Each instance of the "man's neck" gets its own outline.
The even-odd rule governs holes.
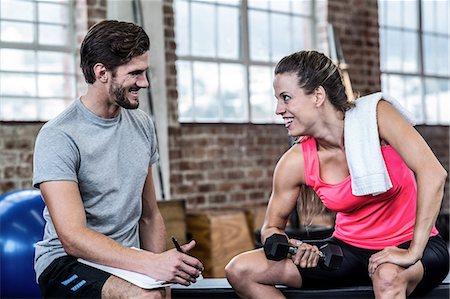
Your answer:
[[[79,98],[85,107],[98,116],[106,119],[110,119],[114,118],[118,115],[121,108],[117,104],[111,103],[109,95],[106,91],[98,89],[95,86],[89,85],[87,93]]]

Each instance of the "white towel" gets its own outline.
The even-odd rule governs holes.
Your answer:
[[[345,115],[344,132],[344,141],[347,161],[352,183],[352,194],[356,196],[361,196],[370,194],[375,195],[382,193],[393,187],[381,152],[377,121],[376,109],[378,101],[382,99],[390,103],[413,125],[415,124],[412,115],[407,111],[393,98],[381,92],[377,92],[360,98],[355,102],[356,106],[347,111]]]

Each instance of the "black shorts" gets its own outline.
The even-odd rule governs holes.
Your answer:
[[[380,250],[371,250],[358,248],[332,237],[326,240],[326,243],[333,243],[339,245],[342,249],[344,257],[342,264],[339,269],[335,270],[326,269],[322,267],[308,268],[298,268],[302,278],[302,288],[325,288],[342,287],[372,285],[368,272],[369,257]],[[446,242],[438,235],[430,238],[424,251],[421,261],[424,268],[424,276],[414,291],[413,295],[420,295],[430,290],[440,284],[449,272],[449,254]],[[398,245],[398,247],[406,249],[409,248],[410,241]]]
[[[47,267],[39,277],[38,282],[41,291],[41,295],[45,298],[101,298],[102,287],[111,274],[78,262],[76,258],[72,256],[65,256],[56,259]]]

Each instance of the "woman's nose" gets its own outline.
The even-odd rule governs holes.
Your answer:
[[[276,108],[275,113],[278,115],[280,115],[284,113],[285,111],[285,105],[283,101],[279,100],[277,100]]]

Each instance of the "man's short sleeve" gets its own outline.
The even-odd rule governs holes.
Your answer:
[[[159,156],[157,139],[156,135],[155,126],[153,121],[150,117],[149,124],[150,137],[151,153],[150,166],[157,162],[159,160]]]
[[[73,181],[78,182],[77,175],[77,170],[79,166],[79,153],[76,146],[70,137],[60,130],[53,128],[46,128],[44,127],[38,135],[35,146],[33,162],[33,186],[39,188],[40,183],[47,181]]]

